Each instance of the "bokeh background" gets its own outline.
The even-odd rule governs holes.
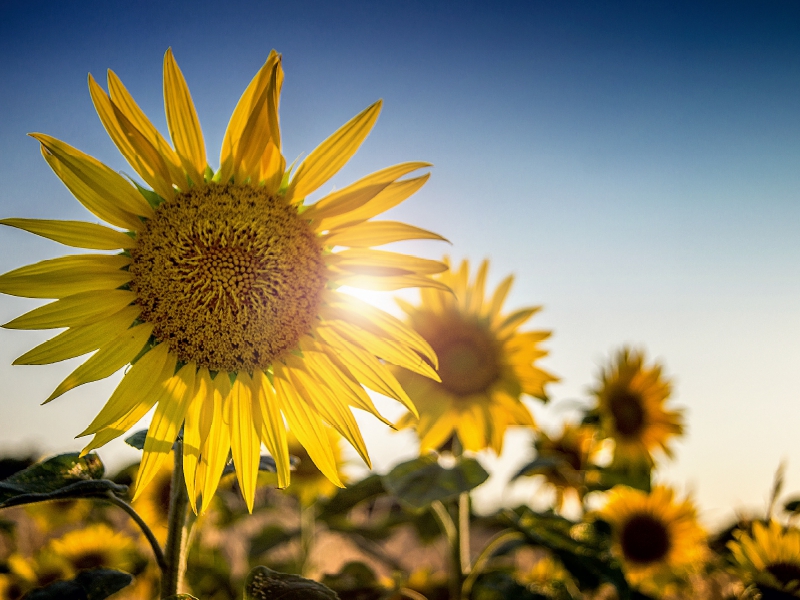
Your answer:
[[[227,121],[240,94],[273,47],[283,54],[286,77],[280,111],[286,157],[302,157],[338,127],[377,98],[384,98],[383,115],[362,149],[331,184],[339,187],[378,168],[410,159],[435,163],[429,184],[389,216],[443,233],[453,245],[426,243],[411,247],[421,255],[492,260],[491,286],[511,271],[518,277],[507,306],[545,305],[533,324],[555,331],[544,366],[562,377],[547,408],[532,403],[543,428],[553,427],[574,412],[608,355],[623,343],[641,346],[664,363],[675,384],[674,404],[687,408],[688,436],[677,444],[677,460],[658,472],[660,478],[694,493],[706,524],[717,524],[738,510],[763,508],[776,467],[787,459],[787,490],[800,492],[800,53],[800,4],[793,2],[578,2],[243,2],[2,1],[0,9],[0,216],[93,220],[50,171],[27,132],[38,131],[58,137],[125,173],[131,172],[96,118],[85,83],[88,71],[101,81],[112,67],[157,126],[166,133],[161,86],[163,53],[171,46],[191,88],[213,166]],[[44,367],[11,367],[12,359],[48,337],[46,332],[0,331],[0,452],[79,450],[83,441],[74,439],[101,407],[119,377],[79,388],[45,407],[38,405],[80,360]],[[537,485],[505,486],[506,476],[530,456],[528,434],[510,433],[503,459],[482,458],[497,474],[479,495],[480,507],[530,498]],[[65,253],[59,245],[6,227],[0,231],[0,272]],[[390,434],[375,419],[361,420],[378,471],[416,453],[410,434]],[[38,301],[0,297],[2,323],[34,307]],[[118,440],[100,453],[115,466],[137,455]],[[369,299],[394,311],[389,295],[372,294]],[[400,415],[397,407],[384,403],[387,415]]]

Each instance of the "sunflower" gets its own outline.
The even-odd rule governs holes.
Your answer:
[[[706,554],[705,533],[697,521],[696,509],[690,500],[676,501],[672,489],[658,486],[649,493],[618,485],[610,491],[607,503],[596,515],[610,524],[612,528],[612,551],[622,561],[624,570],[630,583],[645,590],[649,587],[663,587],[665,582],[682,573],[703,560]]]
[[[51,363],[97,351],[58,386],[47,402],[84,383],[98,380],[132,364],[102,411],[80,435],[95,435],[84,451],[97,448],[127,431],[155,406],[136,485],[137,496],[158,472],[183,424],[183,458],[186,483],[192,503],[213,496],[230,450],[247,505],[252,509],[262,442],[276,460],[281,488],[290,483],[287,425],[325,475],[341,486],[325,427],[332,426],[370,463],[352,408],[357,407],[380,417],[364,386],[415,408],[385,364],[396,364],[436,380],[436,358],[429,344],[395,318],[337,289],[341,285],[383,290],[422,286],[446,287],[430,276],[447,268],[441,262],[370,248],[406,239],[443,239],[436,234],[399,222],[369,220],[410,196],[426,182],[428,175],[400,179],[429,163],[404,163],[373,173],[308,205],[304,201],[330,179],[354,154],[376,122],[382,102],[369,106],[312,151],[291,175],[281,151],[278,105],[283,76],[280,56],[273,50],[238,102],[223,138],[219,170],[210,169],[199,122],[184,78],[169,49],[164,59],[164,98],[171,146],[147,119],[114,72],[108,71],[108,93],[89,75],[90,94],[106,131],[148,188],[131,182],[93,158],[48,135],[35,133],[45,159],[71,192],[93,214],[113,226],[71,221],[5,219],[0,222],[76,247],[113,252],[70,255],[19,268],[0,277],[0,292],[24,297],[57,299],[4,325],[16,329],[68,329],[17,359],[14,364]]]
[[[587,490],[586,483],[586,471],[591,465],[590,461],[595,449],[594,429],[588,426],[565,423],[559,435],[551,437],[542,431],[537,432],[534,447],[537,458],[546,459],[548,465],[522,474],[529,475],[542,475],[548,484],[556,489],[556,507],[561,509],[566,495],[574,495],[581,503]]]
[[[523,571],[519,571],[514,574],[515,580],[525,587],[531,592],[545,598],[574,598],[579,596],[578,589],[572,577],[559,560],[551,555],[547,555],[538,559],[531,567]]]
[[[793,528],[785,529],[773,520],[768,525],[757,521],[752,525],[752,534],[741,531],[735,533],[736,541],[729,542],[728,546],[732,553],[737,572],[746,584],[754,584],[760,592],[763,600],[778,600],[800,598],[800,531]]]
[[[419,410],[419,421],[407,414],[399,420],[398,427],[415,427],[423,450],[439,449],[455,435],[466,450],[476,451],[489,447],[500,454],[504,435],[508,425],[535,426],[533,417],[520,398],[524,393],[547,401],[544,385],[558,379],[533,364],[548,353],[540,347],[540,342],[548,338],[551,332],[539,331],[519,332],[520,328],[540,307],[525,308],[509,314],[501,313],[504,301],[513,281],[513,276],[506,277],[489,300],[483,297],[489,261],[483,261],[473,282],[469,283],[469,264],[464,260],[457,271],[448,271],[438,276],[437,280],[452,291],[425,288],[421,294],[421,306],[415,307],[398,299],[400,306],[408,315],[409,324],[430,344],[438,357],[441,381],[437,382],[406,369],[395,369],[396,376]]]
[[[667,410],[664,405],[671,392],[670,381],[663,379],[660,365],[644,366],[644,353],[624,348],[618,354],[615,362],[601,373],[599,387],[592,391],[597,399],[597,411],[600,417],[600,424],[604,434],[615,441],[614,462],[618,465],[653,465],[653,452],[659,448],[670,457],[672,452],[668,446],[669,437],[683,434],[682,410]]]
[[[60,537],[50,541],[47,546],[43,549],[39,558],[51,556],[59,557],[67,562],[74,573],[84,570],[101,568],[110,569],[117,569],[129,572],[134,571],[137,563],[137,547],[133,539],[123,533],[115,531],[106,524],[94,524],[85,528],[71,531]]]

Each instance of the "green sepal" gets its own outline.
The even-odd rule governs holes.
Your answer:
[[[74,579],[55,582],[45,587],[33,590],[24,596],[22,600],[104,600],[131,584],[133,580],[133,576],[125,572],[107,569],[95,569],[80,572]]]
[[[56,456],[20,471],[0,482],[0,508],[52,500],[105,496],[109,492],[119,495],[124,495],[128,488],[103,478],[104,467],[97,454],[89,454],[82,458],[76,452]]]
[[[324,585],[315,581],[296,575],[280,573],[264,566],[256,566],[247,576],[244,589],[244,600],[338,600],[338,596],[335,592]]]
[[[383,477],[383,484],[390,493],[409,506],[418,510],[428,507],[434,501],[446,501],[456,498],[462,493],[470,491],[485,482],[490,474],[473,458],[461,458],[453,468],[446,468],[440,465],[436,454],[430,454],[398,465]]]
[[[135,181],[131,179],[132,182],[148,203],[154,210],[161,204],[165,201],[160,195],[153,191],[145,188],[141,186]]]

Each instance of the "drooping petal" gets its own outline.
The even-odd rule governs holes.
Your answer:
[[[98,349],[115,338],[129,327],[141,312],[141,308],[137,306],[128,306],[110,316],[95,322],[71,328],[65,331],[27,352],[15,360],[13,364],[39,365],[44,364],[49,364],[76,357]]]
[[[290,484],[290,462],[288,450],[285,425],[281,415],[279,403],[273,387],[265,373],[259,369],[254,372],[252,383],[254,406],[258,408],[258,422],[262,441],[275,461],[277,469],[277,487],[284,488]]]
[[[401,222],[387,221],[368,221],[360,224],[331,231],[324,239],[326,244],[332,246],[359,247],[366,247],[377,246],[400,241],[419,239],[430,239],[444,241],[448,241],[438,234],[410,225]]]
[[[329,480],[339,487],[344,487],[337,472],[335,457],[332,450],[328,436],[318,413],[299,396],[283,366],[279,363],[275,363],[274,383],[281,407],[286,418],[289,428],[301,444],[307,451],[312,461]]]
[[[230,425],[231,437],[231,450],[237,478],[249,512],[253,510],[256,483],[258,473],[260,454],[260,435],[256,430],[253,415],[252,381],[247,373],[240,371],[232,387],[228,407],[228,421]]]
[[[323,142],[299,165],[290,183],[285,196],[288,201],[304,198],[317,189],[327,181],[343,167],[355,153],[369,133],[376,121],[383,102],[379,100],[357,115]]]
[[[395,252],[365,248],[352,248],[327,256],[328,267],[339,271],[364,275],[397,277],[411,275],[427,275],[440,273],[446,271],[447,267],[441,261],[426,259]]]
[[[141,194],[120,175],[95,159],[59,140],[43,134],[34,133],[30,136],[40,142],[42,154],[49,165],[70,191],[83,206],[98,217],[111,224],[120,227],[137,231],[142,227],[142,221],[136,216],[152,217],[153,210]]]
[[[127,271],[120,270],[131,262],[130,258],[122,256],[83,254],[65,256],[40,262],[13,270],[0,276],[0,292],[11,295],[33,298],[61,298],[90,290],[110,290],[120,287],[132,279]]]
[[[169,200],[174,196],[172,177],[164,158],[147,138],[131,121],[109,97],[89,74],[89,83],[90,93],[97,112],[106,130],[120,151],[129,163],[152,189],[164,199]]]
[[[203,443],[203,432],[201,432],[201,419],[204,408],[210,404],[213,405],[213,384],[207,368],[202,366],[197,372],[195,378],[195,388],[185,418],[183,434],[183,467],[188,496],[193,510],[197,514],[197,490],[195,486],[198,464],[200,460],[201,450]]]
[[[164,59],[164,89],[165,109],[168,128],[176,151],[185,170],[196,186],[203,182],[203,177],[207,164],[204,142],[201,128],[189,90],[183,75],[176,62],[170,47],[166,53]]]
[[[80,366],[61,383],[47,399],[45,403],[49,402],[71,389],[80,385],[105,378],[111,375],[134,360],[149,339],[153,329],[153,324],[144,323],[127,330],[109,342],[100,347],[96,353]]]
[[[202,505],[201,512],[207,509],[219,483],[223,471],[226,465],[231,447],[230,432],[230,426],[226,419],[229,412],[227,406],[230,399],[231,383],[227,373],[221,371],[214,379],[213,402],[211,406],[211,412],[205,411],[201,423],[201,431],[208,431],[202,451],[196,484],[197,488],[202,490]]]
[[[9,218],[0,220],[0,224],[15,227],[58,242],[69,246],[92,249],[107,250],[132,248],[136,243],[134,238],[123,233],[98,224],[76,221]]]
[[[157,406],[145,440],[143,456],[137,476],[136,488],[133,498],[134,502],[155,475],[171,451],[179,430],[182,424],[194,391],[194,379],[197,368],[193,362],[185,365],[171,378],[164,383],[157,399]]]
[[[131,368],[122,379],[100,412],[86,429],[76,437],[81,437],[96,433],[122,418],[146,398],[154,397],[151,391],[161,380],[165,380],[173,375],[177,358],[170,354],[166,344],[159,344],[140,358]]]
[[[117,312],[132,303],[136,296],[133,292],[125,290],[104,290],[84,292],[63,298],[32,310],[3,325],[6,329],[45,329],[69,327],[73,327],[94,321]]]

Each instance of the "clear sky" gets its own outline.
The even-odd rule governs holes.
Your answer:
[[[89,71],[100,81],[113,68],[157,126],[166,132],[161,91],[163,53],[171,46],[191,88],[213,164],[229,116],[241,92],[273,47],[283,54],[286,77],[280,112],[287,159],[309,152],[330,133],[377,98],[384,98],[383,114],[363,148],[332,183],[340,186],[381,167],[410,159],[434,162],[430,183],[391,216],[444,234],[453,245],[426,243],[413,248],[423,255],[492,260],[492,285],[511,271],[518,277],[508,307],[543,304],[546,310],[532,324],[554,330],[545,366],[563,379],[552,390],[553,406],[536,412],[547,427],[570,414],[567,400],[585,398],[601,363],[623,343],[639,345],[664,363],[675,384],[674,404],[687,408],[688,436],[677,445],[677,460],[662,472],[662,479],[694,492],[706,521],[714,524],[736,509],[763,507],[775,467],[786,457],[788,490],[800,490],[800,189],[800,6],[795,2],[528,2],[491,4],[484,2],[162,2],[3,2],[0,6],[0,216],[83,219],[89,216],[46,166],[28,132],[39,131],[58,137],[122,171],[131,172],[96,118],[85,83]],[[0,331],[0,451],[32,446],[54,452],[80,448],[73,436],[89,422],[113,388],[115,379],[83,387],[42,408],[39,404],[78,361],[45,367],[11,367],[12,359],[47,337],[46,332]],[[5,228],[0,233],[0,272],[66,252],[57,244]],[[401,436],[388,439],[375,420],[363,421],[379,470],[412,451]],[[514,434],[503,465],[507,471],[527,459],[527,438]],[[7,321],[37,304],[33,301],[0,296],[0,320]],[[112,464],[130,456],[120,444],[101,452]],[[483,494],[488,504],[506,492],[497,483]]]

